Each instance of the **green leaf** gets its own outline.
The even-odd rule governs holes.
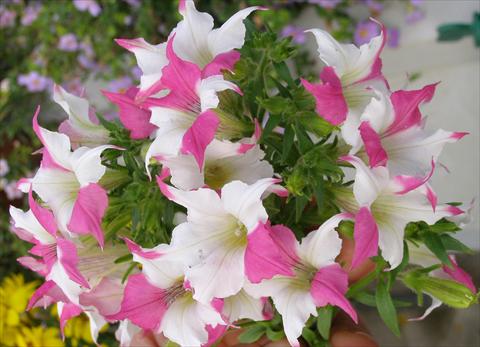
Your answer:
[[[440,236],[441,241],[443,245],[447,251],[449,250],[456,251],[464,253],[473,253],[473,250],[458,240],[447,234],[444,234]]]
[[[268,339],[272,341],[276,341],[280,340],[285,337],[285,334],[283,330],[276,331],[274,330],[270,327],[268,327],[266,331],[266,335]]]
[[[300,220],[302,216],[303,211],[306,205],[308,204],[309,200],[304,196],[300,196],[295,199],[295,221],[298,223]]]
[[[239,336],[239,342],[244,343],[251,343],[255,342],[261,338],[265,333],[265,325],[255,324],[248,328],[241,334]]]
[[[306,341],[308,346],[319,346],[319,340],[316,335],[313,331],[306,327],[305,327],[302,332],[302,336]]]
[[[327,305],[327,306],[319,308],[318,311],[317,324],[317,328],[321,336],[326,340],[328,340],[330,336],[330,330],[332,321],[333,313],[333,307],[329,305]]]
[[[282,154],[282,161],[286,160],[292,148],[293,143],[295,135],[295,132],[292,126],[287,126],[283,137]]]
[[[378,311],[380,316],[387,326],[396,336],[400,336],[400,332],[398,322],[396,310],[389,292],[388,288],[382,279],[379,279],[377,285],[375,298]]]
[[[442,263],[447,265],[450,266],[452,265],[444,245],[442,242],[441,238],[437,235],[432,233],[426,233],[423,235],[423,239],[425,244],[438,258]]]

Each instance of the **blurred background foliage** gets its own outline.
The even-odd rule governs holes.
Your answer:
[[[84,346],[92,344],[86,317],[79,317],[69,322],[65,330],[65,343],[61,339],[55,312],[36,309],[25,313],[28,299],[39,284],[32,273],[21,268],[15,259],[27,252],[27,245],[11,235],[8,206],[14,205],[25,210],[27,206],[23,194],[15,187],[18,179],[32,175],[39,162],[38,156],[32,155],[41,146],[31,130],[31,119],[37,104],[50,108],[53,82],[59,84],[72,93],[82,95],[86,84],[101,80],[109,91],[121,92],[137,82],[141,72],[136,66],[133,55],[117,45],[113,39],[143,37],[152,44],[163,42],[181,17],[177,10],[179,0],[66,0],[62,1],[16,0],[1,0],[0,5],[0,281],[0,336],[8,338],[1,342],[7,346]],[[312,7],[330,32],[339,40],[363,44],[378,34],[378,27],[368,20],[369,16],[378,17],[389,2],[379,0],[201,0],[196,2],[199,10],[209,12],[219,26],[240,9],[248,6],[259,5],[267,7],[271,11],[257,11],[252,18],[256,26],[266,27],[284,37],[290,37],[297,48],[289,59],[298,74],[308,77],[315,76],[314,59],[302,47],[306,40],[305,28],[291,24],[306,7]],[[422,19],[421,0],[404,1],[406,21],[410,23]],[[395,48],[399,41],[398,29],[389,27],[389,45]],[[364,18],[360,19],[351,15],[351,6],[362,6],[366,9]],[[113,338],[113,333],[102,335],[100,342],[109,345]],[[56,127],[59,121],[52,117],[47,127]],[[294,172],[288,182],[294,185]]]

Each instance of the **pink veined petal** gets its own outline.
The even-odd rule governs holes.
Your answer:
[[[105,318],[112,320],[119,320],[128,319],[140,327],[146,330],[156,330],[160,325],[162,319],[168,307],[164,299],[166,295],[165,290],[156,287],[149,283],[144,274],[137,274],[129,276],[121,306],[120,312]]]
[[[378,228],[374,219],[370,211],[367,207],[362,207],[356,215],[355,220],[354,233],[355,247],[351,267],[353,269],[359,266],[362,262],[370,257],[378,254],[378,243],[379,241]]]
[[[291,230],[287,227],[283,225],[276,225],[270,227],[270,235],[272,239],[276,245],[280,253],[289,264],[295,264],[300,260],[298,256],[297,251],[298,242],[295,236]]]
[[[254,283],[258,283],[264,279],[269,279],[276,275],[295,276],[290,264],[283,258],[277,245],[273,240],[268,229],[260,222],[255,229],[247,235],[247,245],[244,262],[245,262],[245,273],[250,282]]]
[[[460,267],[458,265],[454,257],[450,256],[450,260],[453,266],[452,268],[449,267],[445,265],[443,265],[442,270],[446,273],[454,280],[464,285],[471,290],[472,293],[475,294],[477,293],[477,290],[470,275]]]
[[[48,275],[48,269],[45,263],[41,261],[40,261],[36,258],[28,256],[23,256],[25,257],[21,257],[17,258],[17,260],[21,265],[30,270],[36,272],[42,276],[44,276],[44,277]]]
[[[113,103],[119,107],[119,114],[120,120],[125,127],[130,131],[130,135],[132,139],[141,139],[149,137],[152,132],[157,128],[154,125],[150,123],[151,111],[141,108],[135,101],[136,96],[138,93],[139,89],[135,87],[131,87],[124,94],[102,91],[103,94]]]
[[[101,227],[101,222],[108,204],[108,197],[106,191],[99,185],[95,183],[90,183],[89,185],[80,189],[74,205],[72,215],[69,223],[67,226],[70,231],[81,235],[88,234],[92,234],[97,240],[103,249],[104,239],[103,231]]]
[[[359,130],[364,144],[365,150],[369,158],[370,167],[386,166],[388,158],[387,154],[381,143],[381,139],[378,133],[373,129],[368,121],[365,121],[360,124]]]
[[[202,171],[206,148],[215,136],[215,133],[219,125],[220,121],[217,115],[211,110],[207,110],[198,116],[192,125],[187,131],[183,137],[182,142],[182,152],[185,154],[189,153],[193,155],[200,169]]]
[[[70,302],[54,281],[48,280],[41,285],[34,293],[30,299],[26,309],[29,310],[33,308],[33,307],[37,307],[39,303],[45,308],[49,305],[54,302]],[[43,299],[43,302],[40,301]]]
[[[143,258],[150,259],[154,259],[158,258],[163,255],[154,251],[146,251],[141,247],[126,237],[123,238],[127,246],[130,251],[131,252]]]
[[[62,336],[63,339],[64,337],[64,329],[67,322],[72,318],[80,315],[83,311],[80,307],[72,303],[67,303],[63,305],[60,316],[60,328]]]
[[[57,231],[57,227],[53,213],[47,209],[42,207],[38,205],[33,196],[31,188],[30,187],[29,196],[29,205],[31,210],[35,217],[40,223],[44,228],[47,231],[53,236],[55,236]]]
[[[233,70],[233,68],[236,63],[240,58],[240,52],[233,50],[231,51],[219,54],[209,63],[203,68],[202,73],[202,77],[204,78],[215,75],[221,75],[223,70]]]
[[[423,103],[428,102],[433,98],[437,84],[428,85],[419,90],[414,90],[408,91],[400,90],[393,93],[390,98],[394,109],[394,120],[383,135],[384,136],[389,136],[409,128],[416,125],[421,125],[422,121],[422,116],[419,109],[419,105]]]
[[[176,35],[172,35],[167,44],[166,54],[169,61],[169,64],[162,69],[162,76],[159,82],[166,88],[170,89],[170,94],[162,99],[167,99],[174,98],[176,101],[177,107],[184,110],[188,110],[192,109],[192,106],[199,104],[199,97],[197,94],[196,89],[197,85],[201,79],[201,72],[199,68],[196,64],[183,60],[177,56],[173,49],[173,42]],[[168,106],[160,104],[157,106]]]
[[[54,244],[45,245],[38,243],[28,251],[30,252],[28,253],[41,257],[44,264],[45,264],[47,273],[50,272],[51,269],[54,264],[57,260],[57,254],[56,245]]]
[[[75,282],[86,288],[90,289],[90,285],[85,278],[79,271],[77,266],[79,261],[78,256],[77,250],[75,245],[72,241],[60,238],[57,241],[59,252],[58,257],[59,263],[60,263],[70,279]]]
[[[432,158],[431,165],[431,171],[424,177],[420,177],[401,175],[395,176],[393,179],[394,183],[401,188],[395,194],[401,195],[405,194],[427,183],[432,176],[434,172],[435,168],[435,162]],[[427,197],[431,203],[433,208],[436,204],[436,195],[434,199],[433,192],[430,187],[427,190]]]
[[[335,263],[318,270],[312,281],[310,292],[317,307],[322,307],[328,305],[328,304],[339,307],[347,313],[356,323],[358,322],[357,313],[345,297],[348,286],[348,274],[339,266],[341,265]]]
[[[115,281],[106,277],[104,277],[98,285],[94,287],[91,291],[80,294],[79,303],[83,306],[93,306],[97,308],[99,313],[103,316],[106,316],[117,313],[120,309],[121,301],[123,297],[123,287],[119,281]]]
[[[301,80],[305,89],[313,95],[316,101],[316,110],[319,115],[327,121],[334,125],[339,125],[345,121],[348,111],[348,107],[344,97],[341,83],[333,68],[327,65],[321,72],[320,76],[322,83],[314,85],[303,79]]]

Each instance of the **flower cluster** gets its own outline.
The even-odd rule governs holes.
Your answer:
[[[19,188],[28,195],[30,210],[10,209],[14,233],[34,246],[19,262],[46,279],[29,300],[29,308],[57,303],[62,331],[68,320],[84,312],[89,318],[94,342],[104,324],[119,322],[117,336],[122,346],[129,346],[134,336],[148,330],[183,346],[212,345],[228,329],[246,321],[272,321],[281,315],[283,333],[292,346],[299,346],[299,338],[314,339],[304,332],[310,317],[335,307],[357,321],[357,314],[351,302],[358,299],[359,288],[349,284],[349,271],[373,260],[377,269],[368,278],[377,280],[377,299],[379,312],[389,326],[395,326],[387,312],[396,312],[387,289],[397,276],[412,289],[455,307],[467,307],[476,301],[476,287],[447,250],[464,250],[463,245],[445,232],[456,231],[468,214],[457,206],[441,204],[429,183],[444,145],[461,139],[466,133],[444,131],[426,132],[419,105],[432,99],[436,83],[417,90],[392,92],[381,71],[380,54],[386,42],[385,29],[378,23],[381,34],[360,47],[338,43],[326,31],[310,29],[317,41],[320,58],[325,64],[318,83],[292,78],[284,60],[294,53],[288,39],[277,42],[273,32],[258,33],[247,17],[262,7],[249,7],[241,10],[216,29],[211,15],[197,10],[193,1],[180,1],[179,10],[182,18],[164,43],[153,45],[142,39],[117,39],[118,44],[134,54],[141,72],[140,84],[118,93],[104,92],[105,97],[118,107],[120,124],[107,121],[90,107],[89,102],[55,85],[53,99],[69,115],[56,133],[39,126],[39,108],[33,118],[33,128],[42,145],[42,163],[33,178],[19,181]],[[341,261],[342,238],[348,237],[349,229],[355,245],[352,262]],[[354,168],[354,182],[349,184],[344,173]]]

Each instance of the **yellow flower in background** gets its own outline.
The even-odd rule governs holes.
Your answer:
[[[93,341],[91,336],[89,319],[83,314],[70,320],[66,325],[64,331],[65,337],[70,339],[71,345],[74,347],[78,346],[80,341],[88,343],[93,344]]]
[[[46,311],[41,315],[33,314],[25,312],[28,301],[38,285],[39,281],[26,282],[22,274],[13,274],[3,280],[0,287],[0,345],[11,347],[50,347],[65,346],[65,344],[61,339],[56,305],[52,305],[50,309]],[[89,345],[94,346],[90,330],[90,325],[88,317],[83,314],[68,321],[64,329],[65,338],[69,341],[68,345],[73,347]],[[108,329],[108,325],[105,325],[100,331],[102,332]],[[54,324],[54,327],[46,326],[47,322],[50,325]],[[43,321],[38,318],[43,316]]]
[[[18,334],[18,330],[22,324],[26,324],[27,316],[24,312],[26,308],[28,301],[33,293],[38,283],[37,280],[26,284],[22,274],[17,274],[4,278],[0,287],[0,335],[2,338],[2,344],[9,346],[17,346],[16,337]]]
[[[59,329],[57,328],[37,326],[38,327],[21,327],[18,332],[16,336],[16,342],[15,346],[22,347],[63,347],[64,345],[63,341],[59,338]]]

